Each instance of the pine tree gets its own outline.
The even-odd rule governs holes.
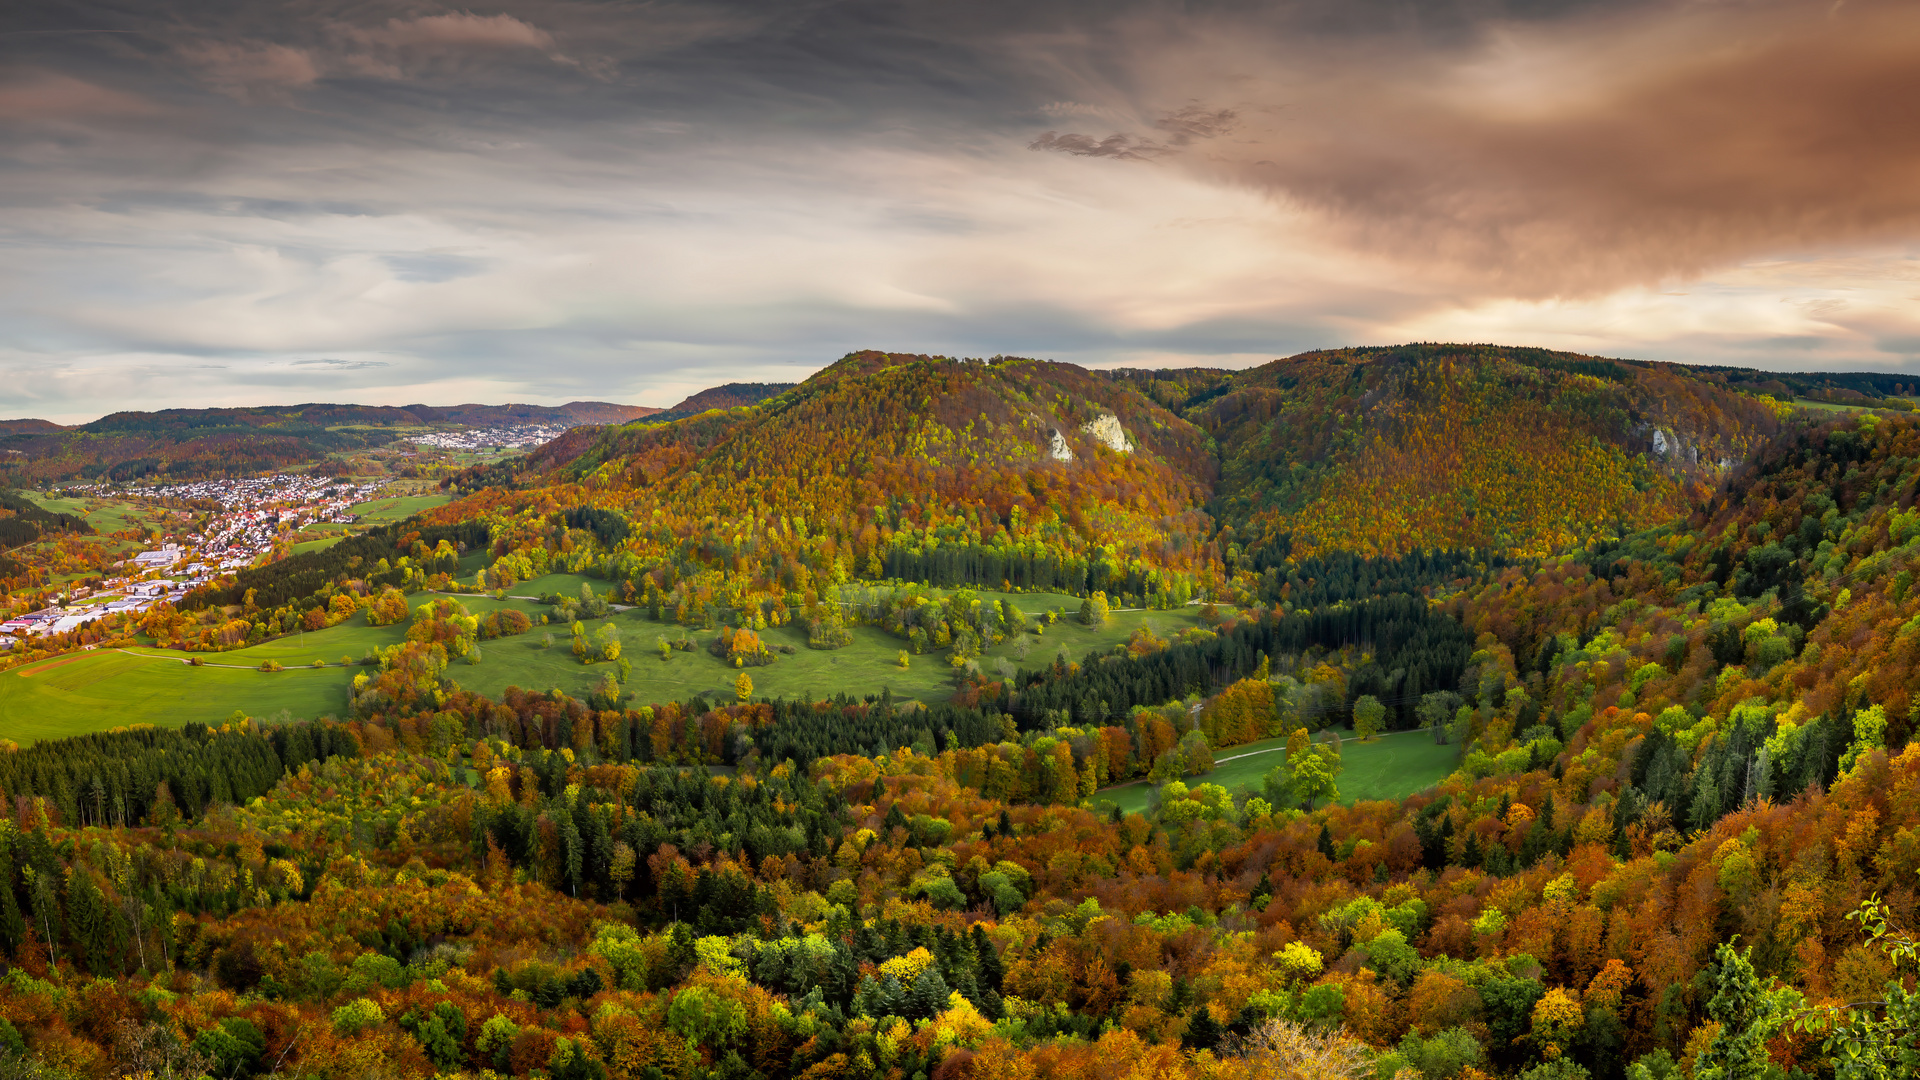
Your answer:
[[[89,970],[98,975],[117,973],[121,965],[122,937],[118,916],[109,905],[90,872],[84,869],[77,869],[72,872],[68,888],[67,907],[70,932]]]
[[[1004,974],[1004,967],[1000,957],[981,926],[976,924],[972,932],[972,943],[981,986],[986,991],[996,991],[1001,987]]]
[[[1203,1003],[1195,1009],[1189,1022],[1187,1032],[1183,1040],[1183,1044],[1196,1050],[1212,1050],[1218,1047],[1222,1036],[1222,1029],[1213,1016],[1209,1007]]]
[[[945,1009],[951,991],[936,965],[929,965],[913,981],[907,992],[905,1002],[905,1015],[910,1019],[928,1019]]]

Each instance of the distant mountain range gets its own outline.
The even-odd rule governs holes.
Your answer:
[[[560,406],[467,404],[443,407],[418,404],[399,407],[314,403],[300,405],[117,412],[85,424],[63,425],[40,419],[0,420],[0,435],[52,433],[61,431],[112,432],[140,432],[245,427],[266,428],[288,424],[394,426],[433,424],[459,424],[473,426],[556,423],[585,424],[619,424],[661,412],[659,408],[577,400]]]
[[[85,424],[64,426],[37,419],[0,421],[0,482],[26,483],[80,479],[188,478],[250,475],[311,464],[333,454],[369,449],[392,441],[391,429],[435,425],[487,427],[533,424],[598,425],[624,423],[660,412],[657,408],[599,402],[573,402],[561,406],[468,404],[446,407],[415,405],[401,407],[313,403],[302,405],[117,412]]]

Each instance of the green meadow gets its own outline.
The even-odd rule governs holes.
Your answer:
[[[21,494],[50,511],[81,516],[100,533],[106,534],[129,528],[147,528],[148,508],[139,502],[127,500],[103,500],[72,497],[60,497],[32,491],[22,491]]]
[[[271,716],[284,710],[302,718],[344,713],[346,684],[341,670],[293,670],[271,674],[236,668],[190,667],[177,655],[160,657],[101,650],[57,657],[0,673],[0,737],[26,744],[42,739],[70,736],[139,723],[176,727],[191,722],[220,722],[237,710],[256,716]]]
[[[0,675],[0,737],[23,742],[144,722],[165,726],[222,720],[237,709],[258,717],[286,710],[303,719],[344,712],[352,669],[341,664],[404,640],[405,625],[373,627],[359,615],[335,627],[290,635],[228,653],[195,653],[203,665],[187,666],[182,652],[149,647],[67,656]],[[853,645],[832,652],[808,649],[804,626],[767,629],[761,637],[771,646],[792,645],[769,666],[746,669],[757,697],[826,697],[891,692],[895,698],[938,702],[951,694],[954,678],[945,653],[911,656],[905,670],[896,661],[906,642],[871,627],[852,627]],[[541,691],[557,688],[580,698],[594,691],[614,664],[583,665],[571,655],[569,627],[539,623],[553,609],[528,598],[555,593],[577,596],[583,583],[603,590],[607,583],[577,575],[553,574],[516,585],[504,601],[477,594],[456,596],[475,615],[504,607],[526,612],[536,624],[528,634],[481,642],[478,663],[456,662],[446,674],[463,687],[497,698],[509,685]],[[632,672],[625,688],[638,704],[706,695],[711,700],[733,700],[738,670],[705,650],[714,635],[652,620],[636,607],[584,625],[590,636],[607,622],[617,627]],[[1070,660],[1123,642],[1143,624],[1164,638],[1197,624],[1198,608],[1117,612],[1097,630],[1066,619],[1025,638],[1027,655],[1021,660],[1017,642],[1004,642],[981,657],[982,668],[993,673],[1002,658],[1015,667],[1038,667],[1063,650]],[[1029,616],[1052,609],[1078,610],[1077,597],[982,592],[983,598],[1009,599]],[[663,662],[656,643],[684,637],[697,643],[693,650],[673,650]],[[253,670],[268,660],[284,666],[280,673]],[[430,600],[432,593],[409,597],[415,607]]]
[[[452,497],[447,494],[429,494],[425,495],[407,495],[385,496],[352,506],[348,510],[360,519],[358,523],[365,525],[381,525],[401,521],[415,514],[449,503]]]
[[[1366,743],[1358,742],[1351,730],[1342,730],[1342,770],[1336,781],[1341,803],[1350,804],[1365,800],[1401,800],[1439,783],[1458,766],[1457,746],[1435,744],[1426,731],[1393,732]],[[1216,767],[1213,773],[1186,778],[1187,784],[1213,783],[1237,793],[1243,789],[1258,793],[1265,773],[1284,760],[1285,738],[1275,738],[1221,749],[1215,752]],[[1145,811],[1150,787],[1144,780],[1100,790],[1092,801],[1097,805],[1118,805],[1123,812]]]

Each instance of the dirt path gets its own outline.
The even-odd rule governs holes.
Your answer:
[[[43,672],[75,662],[83,657],[77,654],[36,667],[32,670],[22,670],[16,673],[23,678],[30,678]]]

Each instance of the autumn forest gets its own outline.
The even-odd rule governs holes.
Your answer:
[[[1249,369],[1097,370],[1038,360],[855,352],[801,383],[726,386],[684,409],[575,428],[535,450],[447,473],[443,506],[225,574],[135,620],[54,640],[36,658],[135,648],[193,667],[301,635],[353,632],[378,643],[341,660],[339,706],[318,715],[221,713],[177,727],[130,710],[92,733],[7,744],[0,755],[0,1077],[544,1077],[553,1080],[1857,1080],[1920,1076],[1920,421],[1896,385],[1817,409],[1818,381],[1495,346],[1414,345],[1308,353]],[[302,443],[322,406],[26,435],[6,479],[183,473],[205,458],[275,469],[341,449]],[[755,688],[864,654],[939,688],[910,694],[836,674],[805,696]],[[532,643],[595,689],[487,684],[481,675]],[[0,532],[20,543],[81,533],[87,524],[0,490]],[[656,672],[723,670],[725,689],[664,694]],[[368,410],[351,451],[391,419]]]

